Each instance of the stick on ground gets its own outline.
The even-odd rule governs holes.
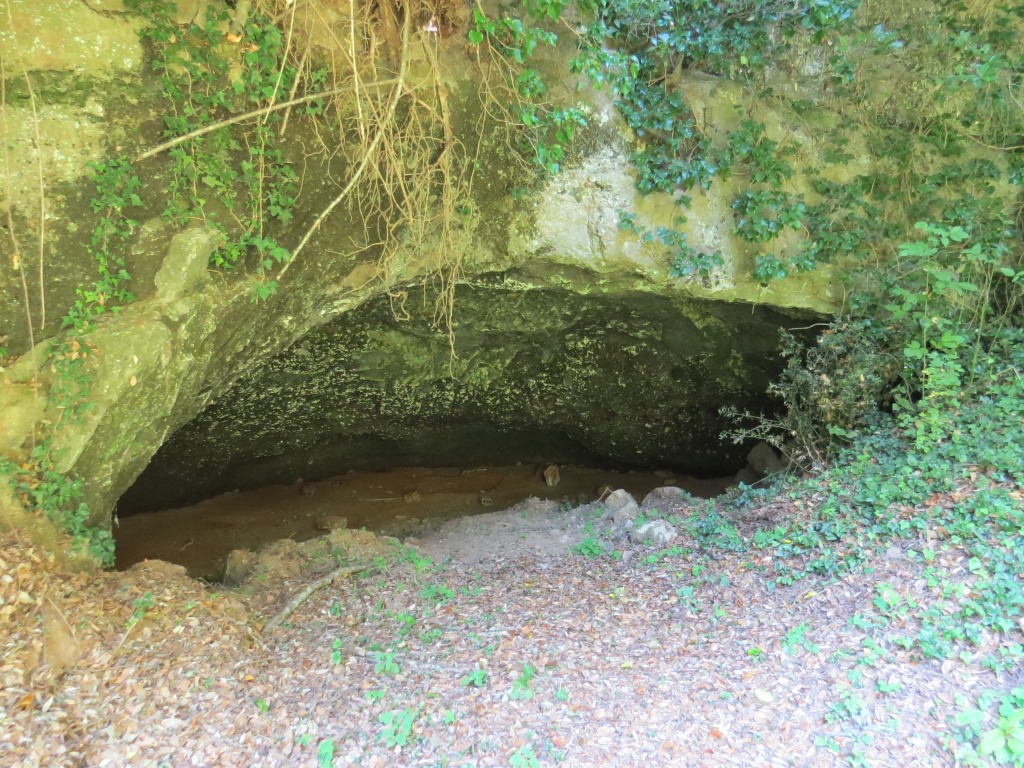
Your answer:
[[[306,600],[317,590],[332,583],[338,576],[348,576],[368,570],[373,566],[365,564],[356,566],[343,566],[338,568],[304,588],[264,625],[260,635],[265,636],[277,628]]]

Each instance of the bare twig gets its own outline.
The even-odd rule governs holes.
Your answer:
[[[1010,152],[1019,150],[1024,148],[1024,144],[1013,145],[1009,146],[994,145],[986,142],[970,133],[958,125],[954,122],[950,122],[950,125],[954,131],[963,137],[985,148],[1005,152]]]
[[[39,233],[38,237],[39,249],[39,263],[38,267],[40,314],[40,320],[39,325],[41,330],[45,327],[46,317],[46,309],[44,275],[45,234],[46,222],[46,201],[44,181],[43,158],[43,148],[40,132],[40,123],[34,90],[28,70],[23,64],[23,75],[29,97],[29,105],[32,113],[34,134],[37,152],[37,171],[40,196],[39,201]],[[14,36],[16,27],[13,22],[10,0],[6,0],[6,6],[9,28]]]
[[[277,96],[288,60],[288,54],[291,48],[295,17],[296,4],[292,2],[289,17],[289,25],[284,50],[281,57],[281,62],[278,73],[270,100],[270,106],[274,106],[277,100]],[[263,124],[265,124],[270,113],[268,112],[263,117]],[[299,79],[297,72],[296,81]]]
[[[264,625],[261,634],[265,636],[277,628],[305,601],[317,590],[330,584],[340,576],[347,576],[370,570],[373,566],[366,564],[357,566],[342,566],[304,588]]]
[[[239,115],[199,128],[184,135],[163,143],[137,156],[134,161],[139,162],[157,155],[180,144],[224,127],[246,121],[274,111],[285,109],[327,97],[341,95],[350,91],[352,87],[346,87],[307,95],[284,102],[275,104]],[[365,88],[372,87],[383,87],[400,82],[398,77],[361,85]]]
[[[302,74],[305,70],[307,63],[307,59],[311,49],[310,45],[307,45],[299,62],[296,66],[296,76],[289,93],[289,101],[294,100],[296,92],[300,84]],[[283,116],[278,134],[283,137],[287,133],[287,128],[291,113],[290,106]]]

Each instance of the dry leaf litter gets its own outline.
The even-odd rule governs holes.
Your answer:
[[[683,532],[668,550],[622,544],[623,557],[587,558],[570,550],[594,532],[593,514],[540,502],[449,523],[407,545],[363,531],[340,531],[303,544],[281,541],[260,552],[250,575],[237,590],[192,581],[179,566],[150,560],[122,573],[62,574],[46,555],[9,536],[0,548],[0,765],[9,766],[562,766],[939,766],[955,764],[949,747],[960,695],[1021,684],[1010,672],[979,679],[969,666],[890,651],[860,665],[874,637],[849,623],[854,613],[869,612],[879,582],[889,583],[907,599],[926,599],[922,565],[891,549],[840,581],[766,589],[772,563],[761,551],[704,550]],[[336,569],[340,561],[371,566],[313,592],[278,630],[262,635],[261,628],[304,586]],[[786,642],[787,632],[806,624],[805,643]],[[965,568],[962,556],[950,550],[946,567]]]

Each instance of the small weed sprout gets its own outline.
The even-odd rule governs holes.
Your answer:
[[[516,701],[533,699],[535,692],[531,687],[531,683],[536,674],[536,668],[529,664],[524,664],[521,675],[514,682],[510,694],[510,698]]]
[[[510,755],[510,765],[514,768],[540,768],[540,763],[533,750],[532,744],[525,744]]]
[[[399,674],[401,670],[399,665],[396,661],[396,653],[389,651],[374,651],[375,666],[374,669],[377,674],[382,674],[388,676]]]
[[[571,549],[573,552],[581,555],[587,558],[596,558],[606,553],[606,548],[604,544],[598,537],[594,530],[594,523],[592,519],[586,523],[584,527],[584,537],[582,541]]]
[[[875,686],[877,691],[882,694],[886,695],[900,692],[903,688],[901,683],[893,681],[893,682],[882,680],[878,680]]]
[[[462,677],[459,682],[463,686],[485,687],[487,685],[489,677],[488,673],[483,668],[478,668],[469,674]]]
[[[434,603],[440,605],[455,597],[454,591],[442,584],[440,585],[427,585],[419,593],[420,598]]]
[[[407,746],[411,741],[415,723],[419,716],[420,710],[412,706],[401,710],[394,710],[383,713],[379,716],[379,720],[383,726],[379,737],[388,748],[401,747]]]
[[[151,592],[148,592],[133,601],[134,612],[126,623],[126,628],[130,629],[144,619],[148,611],[152,609],[155,605],[155,601]]]
[[[328,738],[321,741],[317,748],[316,755],[318,768],[331,768],[334,759],[335,747],[333,739]]]
[[[820,650],[819,646],[811,642],[806,636],[809,627],[807,623],[802,623],[788,631],[782,641],[782,645],[788,654],[794,654],[796,647],[801,647],[810,653],[815,654]]]

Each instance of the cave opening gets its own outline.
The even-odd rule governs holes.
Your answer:
[[[193,575],[214,579],[231,549],[254,548],[277,538],[309,538],[340,524],[404,536],[416,534],[426,520],[494,511],[531,495],[569,505],[592,502],[609,488],[624,488],[639,498],[654,488],[673,484],[704,498],[722,492],[746,466],[747,446],[722,439],[724,405],[767,414],[779,407],[765,392],[782,368],[778,330],[807,322],[763,307],[625,292],[585,294],[554,288],[529,288],[512,273],[481,276],[457,289],[452,338],[435,323],[435,305],[429,294],[411,289],[401,308],[382,296],[317,327],[281,353],[259,363],[166,440],[117,507],[118,566],[123,568],[147,557],[183,563]]]

